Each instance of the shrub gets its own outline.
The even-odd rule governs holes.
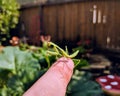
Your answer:
[[[8,40],[6,39],[10,36],[9,32],[11,28],[15,28],[15,27],[18,22],[19,15],[19,11],[18,8],[19,10],[19,5],[16,0],[0,0],[0,43],[3,43],[1,42]]]

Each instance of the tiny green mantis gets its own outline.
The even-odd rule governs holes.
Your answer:
[[[65,51],[57,45],[56,44],[52,42],[48,42],[48,46],[53,46],[54,50],[55,51],[48,51],[49,54],[51,54],[63,56],[67,58],[74,58],[76,55],[77,57],[77,55],[79,52],[79,50],[76,51],[70,55],[68,54],[68,50],[66,46],[66,51]]]
[[[65,49],[66,50],[64,50],[54,43],[52,42],[48,42],[48,46],[53,46],[53,49],[55,50],[48,50],[47,53],[51,55],[56,55],[54,56],[62,57],[71,58],[73,61],[76,67],[80,62],[80,59],[72,59],[77,56],[79,52],[79,50],[78,50],[73,53],[69,55],[67,46]]]

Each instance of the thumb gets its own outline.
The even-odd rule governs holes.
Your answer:
[[[58,59],[52,66],[51,68],[59,72],[59,73],[62,77],[62,79],[63,79],[65,84],[69,83],[70,80],[73,72],[74,65],[73,61],[69,58],[61,57],[63,58]]]
[[[71,78],[73,71],[74,65],[73,61],[69,58],[61,57],[63,58],[58,59],[49,69],[34,85],[22,96],[65,96],[67,86]]]

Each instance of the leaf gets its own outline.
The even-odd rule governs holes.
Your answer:
[[[38,78],[40,69],[41,68],[39,63],[37,59],[33,57],[32,53],[27,51],[22,51],[17,47],[6,47],[4,48],[2,53],[0,53],[0,81],[3,81],[0,84],[1,85],[3,85],[0,88],[0,96],[22,96],[23,92],[29,88],[33,83]],[[15,67],[9,67],[9,65],[13,66]],[[3,95],[3,94],[7,94],[8,95]],[[4,76],[2,75],[4,72]],[[5,84],[4,82],[5,79]]]
[[[0,54],[0,69],[6,69],[10,70],[15,71],[15,62],[14,64],[15,59],[14,55],[14,51],[15,47],[14,49],[11,47],[8,47],[4,48],[2,52]]]
[[[19,16],[19,9],[20,5],[18,4],[16,0],[0,0],[0,35],[5,34],[6,36],[4,40],[5,41],[9,40],[8,37],[10,33],[10,29],[12,28],[16,28],[15,27],[18,22]],[[0,41],[3,45],[4,44],[2,40],[3,40],[4,37],[2,36],[0,37]]]
[[[102,96],[103,91],[101,89],[99,85],[95,82],[91,80],[91,74],[89,73],[81,72],[77,70],[76,69],[69,84],[67,90],[67,94],[66,92],[67,96],[100,96],[101,95]]]

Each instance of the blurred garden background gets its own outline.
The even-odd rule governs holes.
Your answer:
[[[34,84],[35,81],[43,75],[58,58],[63,57],[71,58],[75,64],[74,72],[66,92],[66,96],[120,96],[120,27],[119,29],[120,21],[120,0],[0,0],[0,96],[22,96],[23,93]]]

